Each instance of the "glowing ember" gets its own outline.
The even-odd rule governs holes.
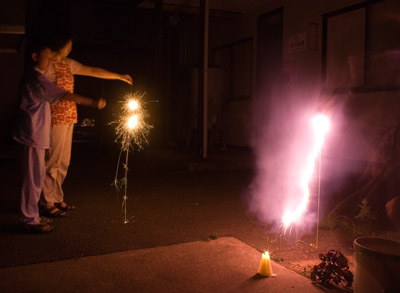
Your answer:
[[[311,121],[313,133],[313,144],[309,154],[308,155],[305,167],[301,170],[299,186],[302,193],[302,197],[301,201],[294,210],[290,211],[286,211],[282,218],[282,222],[284,231],[285,231],[295,223],[299,221],[305,212],[307,208],[309,197],[310,195],[309,184],[312,178],[317,157],[321,150],[326,136],[330,129],[330,121],[325,115],[319,114],[314,116]]]

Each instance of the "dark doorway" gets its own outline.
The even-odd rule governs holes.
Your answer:
[[[258,110],[258,115],[264,116],[268,110],[270,103],[273,101],[281,98],[281,89],[283,37],[283,8],[279,8],[279,9],[260,15],[257,22],[257,103],[259,111]]]

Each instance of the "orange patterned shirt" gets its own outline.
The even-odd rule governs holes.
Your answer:
[[[63,99],[60,99],[59,101],[53,104],[50,104],[52,123],[53,125],[66,124],[72,124],[77,123],[77,108],[75,102]],[[56,85],[65,89],[68,93],[73,93],[74,85],[74,78],[70,68],[67,64],[63,62],[53,64],[56,76]]]

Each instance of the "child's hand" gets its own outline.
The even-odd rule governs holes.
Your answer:
[[[98,101],[97,106],[98,109],[101,109],[105,107],[106,105],[106,100],[102,98],[101,97]]]
[[[131,85],[133,84],[133,82],[131,76],[128,74],[121,74],[120,76],[120,80],[121,80]]]

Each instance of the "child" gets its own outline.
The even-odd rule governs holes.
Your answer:
[[[77,121],[77,111],[75,103],[70,101],[61,100],[50,104],[51,113],[51,129],[53,140],[52,147],[47,151],[46,158],[46,172],[43,189],[43,196],[41,204],[41,212],[45,215],[51,217],[64,217],[67,211],[76,210],[75,206],[64,201],[64,194],[62,185],[66,177],[70,163],[72,141],[74,125]],[[48,78],[58,86],[63,88],[72,94],[74,90],[74,75],[82,75],[105,79],[111,79],[120,80],[132,85],[132,79],[130,75],[126,74],[120,74],[96,67],[87,66],[67,57],[72,49],[72,34],[67,31],[59,31],[51,36],[52,45],[52,50],[57,53],[45,73]]]
[[[54,102],[62,98],[74,101],[80,104],[95,107],[99,109],[105,107],[106,103],[104,99],[97,101],[81,96],[67,93],[65,89],[60,88],[55,85],[46,78],[43,73],[48,67],[51,59],[54,53],[48,47],[42,39],[28,44],[29,64],[25,70],[19,86],[19,119],[13,137],[19,144],[21,155],[21,179],[20,200],[19,219],[23,231],[34,233],[46,233],[52,231],[54,227],[51,219],[39,216],[38,204],[43,187],[45,172],[45,150],[51,147],[51,136],[50,132],[51,122],[50,108],[49,103]]]

